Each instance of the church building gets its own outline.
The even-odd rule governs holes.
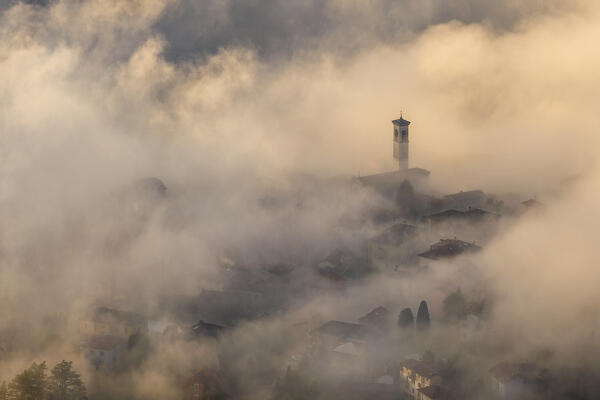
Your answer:
[[[362,177],[358,177],[358,181],[362,184],[384,194],[391,194],[399,188],[402,183],[406,180],[410,181],[413,185],[420,186],[426,178],[430,175],[430,171],[420,168],[409,168],[409,126],[411,122],[401,117],[392,121],[393,129],[393,158],[398,167],[395,171],[391,171]]]

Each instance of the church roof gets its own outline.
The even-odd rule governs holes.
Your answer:
[[[411,122],[407,120],[403,119],[403,117],[399,117],[401,118],[392,121],[393,124],[396,125],[402,126],[406,126],[410,125]]]
[[[392,171],[370,175],[361,176],[356,179],[364,185],[380,188],[392,187],[397,188],[406,178],[425,178],[430,175],[430,171],[420,168],[410,168],[406,170],[402,170]]]

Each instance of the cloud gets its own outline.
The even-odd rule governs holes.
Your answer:
[[[537,194],[550,206],[543,215],[526,217],[501,233],[477,261],[496,305],[492,329],[509,330],[529,348],[544,342],[566,350],[597,328],[595,283],[597,259],[594,252],[597,193],[597,140],[599,6],[585,2],[441,1],[337,1],[292,3],[281,1],[92,1],[57,0],[38,6],[16,1],[0,10],[0,215],[3,221],[0,236],[0,312],[16,317],[41,315],[55,309],[77,311],[118,275],[122,303],[156,312],[160,297],[178,291],[191,295],[201,288],[218,287],[217,257],[233,247],[254,264],[280,259],[306,266],[340,243],[357,246],[373,228],[338,229],[345,217],[358,215],[381,200],[366,193],[323,184],[320,178],[380,172],[392,169],[390,121],[402,110],[411,122],[411,164],[432,170],[432,193],[479,188],[498,193],[512,192],[523,198]],[[319,297],[302,311],[319,309],[350,316],[368,302],[384,302],[399,291],[398,303],[420,301],[421,293],[452,290],[461,282],[481,283],[451,270],[407,282],[375,279],[351,289],[352,301]],[[123,195],[137,178],[158,176],[168,185],[167,197],[138,213]],[[282,205],[265,211],[259,201],[270,197],[286,199]],[[577,174],[581,179],[571,186],[559,183]],[[261,342],[253,332],[247,342]],[[553,335],[573,327],[572,334]]]

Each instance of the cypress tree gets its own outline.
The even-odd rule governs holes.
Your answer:
[[[414,317],[413,313],[411,309],[407,307],[407,308],[403,309],[399,315],[398,320],[398,327],[404,329],[411,327],[414,323]]]
[[[418,329],[422,330],[426,330],[429,328],[430,324],[430,315],[428,309],[428,307],[426,301],[422,301],[419,306],[416,319],[416,325]]]

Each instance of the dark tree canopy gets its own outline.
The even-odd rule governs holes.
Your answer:
[[[469,306],[467,301],[465,297],[461,291],[459,287],[456,291],[448,295],[445,299],[443,303],[444,316],[448,319],[452,320],[464,318],[469,312]]]
[[[79,400],[85,398],[86,389],[78,373],[72,369],[72,362],[63,360],[54,367],[51,372],[51,376],[49,380],[49,392],[50,390],[52,400]]]
[[[426,301],[422,301],[419,306],[416,319],[416,325],[418,329],[420,329],[425,330],[429,328],[430,324],[430,315],[428,309],[428,307]]]
[[[34,363],[27,369],[17,376],[8,384],[8,398],[12,400],[42,400],[47,398],[47,389],[46,362],[39,364]]]
[[[0,385],[0,400],[8,400],[8,388],[6,382],[2,382]]]
[[[4,383],[0,386],[0,400],[81,400],[86,398],[85,393],[85,387],[78,373],[73,370],[72,362],[63,361],[58,363],[51,371],[49,378],[46,373],[47,369],[45,361],[40,364],[34,363],[27,369],[13,378],[7,387]]]
[[[407,308],[403,309],[399,315],[398,320],[398,326],[401,328],[405,329],[413,326],[415,318],[411,309],[407,307]]]

